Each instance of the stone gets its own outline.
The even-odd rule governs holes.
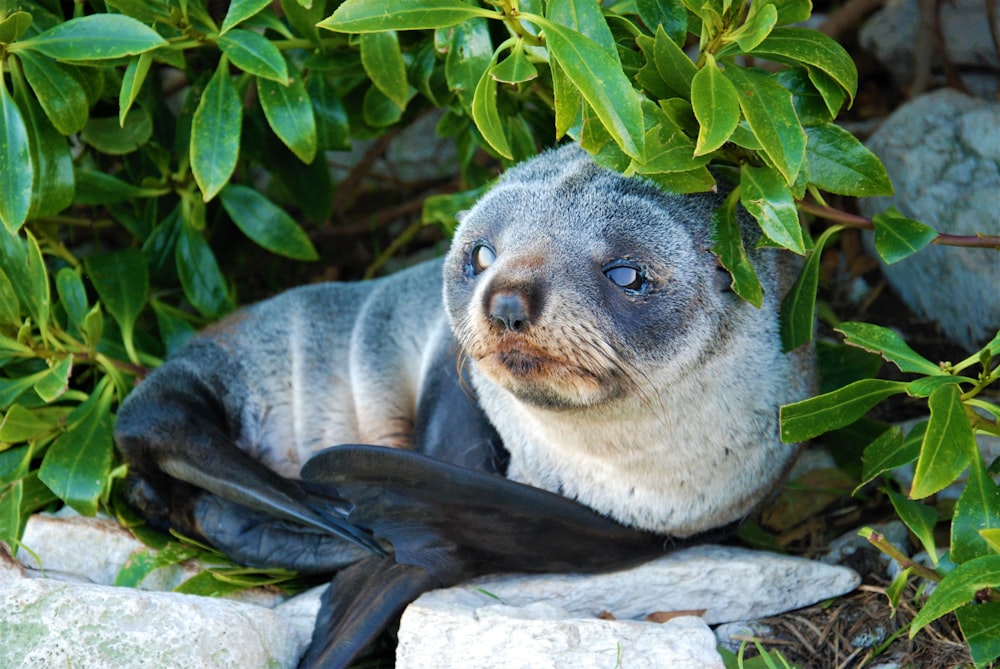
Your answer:
[[[896,110],[868,140],[867,146],[882,159],[896,190],[892,197],[863,198],[859,203],[862,213],[870,218],[893,205],[906,216],[922,222],[943,233],[963,235],[1000,235],[1000,219],[996,215],[1000,185],[1000,103],[987,102],[947,88],[919,97]],[[1000,282],[1000,259],[995,249],[965,248],[931,245],[904,260],[883,267],[886,279],[903,301],[920,317],[937,321],[946,336],[973,352],[995,335],[1000,324],[1000,302],[995,291]],[[874,256],[870,234],[867,243]]]
[[[242,669],[294,667],[304,647],[303,641],[291,625],[269,609],[236,601],[170,593],[159,593],[98,585],[61,582],[49,579],[25,578],[0,583],[0,667],[103,669],[111,667]]]
[[[396,660],[397,669],[435,669],[439,667],[475,667],[479,669],[510,669],[543,667],[554,669],[602,669],[607,667],[642,668],[683,667],[687,669],[723,669],[723,662],[716,650],[715,636],[702,619],[692,616],[677,617],[661,624],[636,621],[617,621],[575,617],[563,608],[546,602],[538,602],[519,607],[505,605],[477,590],[466,588],[451,588],[424,594],[404,611],[399,633]]]
[[[920,15],[917,0],[890,0],[864,24],[859,33],[860,44],[890,70],[898,83],[903,86],[909,86],[914,80],[916,50],[933,48],[920,38]],[[958,68],[976,72],[1000,67],[996,49],[993,44],[984,2],[993,2],[1000,11],[999,0],[953,0],[939,4],[940,26],[948,60]],[[973,76],[963,77],[967,85],[982,89],[984,97],[997,91],[997,83],[993,74],[980,79]],[[940,65],[937,57],[931,64]]]
[[[848,568],[737,547],[705,545],[680,550],[629,570],[594,575],[504,575],[476,579],[468,584],[423,595],[404,612],[398,635],[397,666],[410,669],[437,666],[528,666],[537,667],[616,666],[613,654],[609,663],[609,648],[621,648],[621,667],[671,666],[686,667],[718,666],[716,657],[699,654],[702,642],[714,647],[714,641],[702,641],[703,625],[756,619],[801,608],[855,589],[861,580]],[[682,635],[695,645],[681,645],[674,633],[661,636],[676,621],[690,619],[690,615],[672,619],[657,632],[645,631],[649,613],[701,612],[699,625],[686,621]],[[682,653],[688,660],[665,660],[669,653]],[[596,617],[607,611],[615,620],[600,620]],[[592,635],[601,642],[583,644]]]

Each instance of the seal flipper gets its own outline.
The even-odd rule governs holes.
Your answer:
[[[422,593],[442,586],[438,579],[420,566],[398,564],[390,558],[369,557],[337,573],[322,599],[310,646],[300,661],[299,669],[338,669],[349,666],[402,611],[405,607]]]

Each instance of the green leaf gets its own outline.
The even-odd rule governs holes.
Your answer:
[[[809,250],[803,267],[792,288],[783,299],[780,311],[780,327],[783,349],[788,352],[811,340],[815,329],[815,307],[822,253],[829,239],[840,230],[841,226],[830,226],[817,240],[813,248]]]
[[[762,307],[763,293],[759,279],[745,251],[736,214],[736,205],[738,201],[738,192],[734,190],[721,206],[712,213],[712,253],[716,255],[732,277],[730,288],[738,295],[758,308]]]
[[[560,25],[584,35],[617,59],[617,47],[611,31],[598,3],[594,0],[547,0],[545,15],[547,19]]]
[[[939,491],[954,482],[979,453],[973,433],[960,398],[960,390],[954,385],[944,385],[933,392],[928,400],[930,419],[914,474],[910,497],[920,499]]]
[[[81,84],[58,63],[33,53],[26,51],[17,55],[25,76],[46,114],[57,130],[64,135],[70,135],[82,129],[89,118],[89,106],[86,94]]]
[[[901,428],[894,426],[884,432],[864,449],[862,479],[856,491],[882,474],[915,461],[919,455],[920,445],[922,440],[923,430],[914,430],[909,437],[905,438]],[[921,427],[926,427],[925,422]]]
[[[0,268],[0,325],[18,326],[21,324],[20,313],[20,304],[14,287],[4,271]]]
[[[684,51],[668,35],[662,27],[657,27],[654,47],[655,65],[664,83],[683,99],[690,99],[692,81],[698,70],[696,66]]]
[[[904,496],[891,490],[886,490],[897,515],[916,537],[931,558],[933,563],[937,565],[938,557],[934,529],[938,520],[938,513],[933,507],[908,499]]]
[[[807,142],[807,138],[795,112],[791,93],[769,76],[758,71],[745,69],[735,66],[729,66],[723,72],[737,88],[737,98],[749,127],[760,142],[765,153],[790,186],[794,183],[804,162]]]
[[[229,183],[220,193],[221,203],[233,221],[249,238],[262,247],[274,253],[294,259],[310,261],[318,259],[318,254],[303,229],[285,212],[257,191],[245,186]]]
[[[893,194],[892,185],[881,161],[849,132],[831,123],[805,128],[808,139],[806,156],[809,181],[825,191],[842,195],[864,197]]]
[[[91,117],[81,133],[81,138],[88,144],[102,152],[110,155],[123,155],[133,152],[150,140],[153,132],[153,122],[151,116],[145,109],[140,107],[129,110],[123,125],[117,117]]]
[[[31,95],[21,73],[16,69],[12,72],[14,81],[14,99],[23,115],[28,133],[31,162],[34,167],[31,194],[31,204],[28,214],[28,220],[58,214],[72,204],[75,187],[72,158],[68,141],[51,123],[36,98]]]
[[[578,136],[583,122],[583,110],[584,104],[579,90],[573,85],[557,62],[550,62],[550,68],[553,84],[553,92],[555,111],[555,123],[557,140],[570,132],[572,136]]]
[[[475,92],[485,72],[492,63],[494,51],[489,31],[489,22],[484,19],[474,19],[448,30],[451,34],[446,47],[445,73],[449,89],[456,93],[462,106],[470,117]]]
[[[200,233],[186,221],[181,225],[175,248],[176,269],[184,292],[189,301],[204,315],[210,318],[217,318],[231,310],[232,306],[227,293],[225,281],[214,254]]]
[[[492,75],[492,67],[485,72],[476,88],[472,106],[472,117],[483,137],[496,152],[507,159],[513,159],[505,123],[500,116],[497,103],[497,84]]]
[[[320,22],[318,26],[332,31],[354,33],[376,32],[387,30],[412,30],[450,27],[476,17],[500,18],[499,13],[472,6],[461,0],[406,0],[405,4],[396,0],[345,0],[331,16]]]
[[[8,93],[4,82],[0,79],[0,217],[10,235],[15,235],[25,221],[31,204],[32,186],[34,171],[30,156],[30,148],[27,127],[21,114],[14,101]]]
[[[633,159],[629,166],[629,170],[642,175],[664,173],[685,172],[707,164],[709,160],[708,156],[694,156],[694,143],[672,119],[659,111],[656,116],[661,122],[648,130],[645,137],[646,151],[645,162],[641,163]]]
[[[966,606],[956,610],[956,615],[964,637],[969,647],[970,653],[977,669],[984,669],[1000,656],[1000,602],[985,602],[974,606]]]
[[[266,79],[258,80],[260,101],[269,125],[282,142],[303,162],[308,164],[312,162],[316,155],[317,147],[316,125],[309,96],[304,84],[297,73],[294,73],[288,87]]]
[[[78,168],[73,175],[77,186],[74,196],[74,203],[88,205],[101,205],[112,204],[126,201],[130,199],[144,196],[149,197],[149,191],[102,172]]]
[[[25,239],[11,234],[0,234],[0,267],[4,271],[15,291],[19,302],[35,323],[44,327],[48,324],[50,296],[46,269],[36,242],[29,231]]]
[[[581,93],[621,149],[631,157],[642,160],[644,152],[644,124],[639,98],[628,79],[622,71],[617,59],[588,38],[572,30],[537,16],[533,16],[529,19],[544,30],[550,54]]]
[[[90,279],[104,307],[119,324],[124,344],[132,362],[139,363],[133,343],[134,326],[148,299],[149,286],[148,269],[145,257],[138,249],[133,248],[86,258],[85,265]]]
[[[775,29],[752,53],[775,61],[793,65],[804,64],[820,70],[834,79],[852,100],[857,88],[857,71],[853,61],[845,49],[833,39],[815,30],[796,27],[781,27]]]
[[[124,127],[128,113],[136,99],[147,76],[154,57],[151,52],[141,54],[138,58],[131,60],[126,68],[123,78],[119,96],[119,125]]]
[[[911,638],[921,629],[929,623],[958,608],[976,600],[979,591],[1000,586],[1000,555],[990,555],[971,560],[960,565],[946,576],[937,586],[911,624],[910,631]]]
[[[868,323],[852,322],[845,322],[834,328],[845,336],[845,343],[880,355],[887,361],[896,365],[901,371],[935,376],[947,374],[938,366],[917,353],[897,334],[890,329]]]
[[[362,114],[365,124],[374,128],[383,128],[398,123],[402,117],[402,109],[386,96],[376,87],[372,85],[365,91],[362,103]]]
[[[740,109],[736,89],[728,79],[722,75],[711,54],[707,54],[707,60],[704,66],[695,74],[691,83],[691,101],[694,113],[700,125],[694,156],[699,156],[712,152],[724,144],[731,136],[740,120]]]
[[[120,14],[106,14],[102,13],[73,18],[57,25],[29,39],[20,41],[8,47],[11,51],[34,50],[60,61],[88,61],[117,58],[139,54],[168,44],[153,30],[134,18]]]
[[[968,479],[955,507],[951,529],[951,544],[950,557],[956,563],[960,564],[993,552],[990,546],[979,532],[1000,530],[1000,489],[989,475],[980,457],[972,457]]]
[[[492,78],[501,83],[514,84],[525,82],[537,78],[538,72],[534,65],[528,60],[525,54],[523,40],[517,39],[507,58],[500,62],[490,70]]]
[[[284,57],[269,39],[255,32],[242,29],[232,29],[219,37],[218,45],[234,65],[244,71],[262,78],[275,81],[283,85],[288,82],[288,69]]]
[[[906,383],[877,379],[864,379],[832,392],[781,407],[780,416],[782,441],[786,443],[794,443],[807,440],[829,431],[849,425],[860,418],[879,402],[893,395],[905,392]]]
[[[235,169],[240,147],[240,135],[242,123],[242,108],[239,97],[230,80],[228,72],[228,59],[223,57],[202,95],[192,121],[190,151],[190,161],[193,174],[206,202],[212,199],[228,181]]]
[[[82,280],[76,271],[68,267],[62,267],[56,275],[56,287],[60,302],[68,318],[71,325],[80,328],[89,309],[87,294]]]
[[[196,333],[196,329],[184,317],[189,315],[157,300],[152,300],[151,305],[156,316],[159,331],[168,355],[172,355],[177,351]]]
[[[25,519],[22,518],[21,509],[24,492],[24,480],[20,478],[7,485],[0,485],[0,540],[10,546],[17,546],[22,534]]]
[[[284,19],[298,34],[308,38],[317,46],[321,45],[319,31],[316,24],[328,15],[326,1],[314,2],[309,6],[297,0],[281,0],[280,5]]]
[[[70,429],[53,442],[47,451],[38,474],[39,478],[60,498],[81,514],[92,516],[96,513],[99,499],[107,485],[113,450],[110,405],[111,393],[99,388],[89,400],[83,404],[71,419]]]
[[[64,394],[68,389],[69,379],[72,372],[72,356],[66,355],[50,368],[47,374],[34,383],[33,389],[44,402],[51,403]]]
[[[9,444],[23,442],[40,438],[60,429],[60,421],[65,415],[65,410],[53,411],[49,409],[40,409],[30,410],[20,405],[14,404],[6,413],[0,422],[0,440]]]
[[[801,255],[805,255],[806,247],[794,199],[781,174],[769,167],[754,167],[745,164],[741,170],[741,203],[753,215],[768,238],[781,246]]]
[[[820,69],[807,67],[808,77],[822,98],[831,118],[836,117],[847,99],[848,94],[835,79]]]
[[[812,4],[811,0],[764,0],[765,3],[776,6],[778,17],[777,21],[778,25],[784,25],[804,22],[811,17],[812,9]]]
[[[222,24],[221,33],[226,34],[230,29],[258,13],[270,4],[270,0],[232,0],[230,4]]]
[[[397,33],[393,30],[383,32],[365,33],[360,36],[360,54],[362,63],[372,82],[382,93],[402,109],[406,108],[410,95],[405,65],[400,47]]]
[[[914,380],[907,384],[907,393],[910,397],[923,398],[929,397],[938,388],[943,385],[958,385],[964,383],[974,384],[975,380],[968,377],[956,376],[944,374],[943,375],[922,377]]]
[[[683,44],[687,36],[688,19],[686,11],[681,3],[673,0],[635,0],[635,7],[644,25],[652,31],[657,31],[662,28],[667,36],[676,44]]]
[[[773,5],[765,3],[753,3],[750,8],[750,12],[745,23],[736,30],[725,36],[725,41],[736,42],[743,52],[749,52],[756,48],[771,32],[776,24],[778,16],[777,10]]]
[[[350,130],[347,112],[343,102],[325,76],[310,76],[306,83],[307,92],[312,106],[317,135],[317,150],[347,150],[350,146]]]
[[[885,211],[876,215],[872,220],[875,230],[875,240],[876,250],[887,264],[892,264],[908,257],[934,241],[938,236],[937,231],[921,222],[904,217],[895,207],[891,207]]]
[[[50,374],[51,370],[44,369],[38,372],[25,376],[9,378],[0,377],[0,410],[6,410],[25,392],[33,387],[35,383],[41,381]]]
[[[33,18],[31,14],[27,12],[18,10],[11,13],[0,21],[0,43],[11,43],[17,41],[31,26],[33,22]]]

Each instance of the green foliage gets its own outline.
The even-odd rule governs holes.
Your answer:
[[[333,185],[324,154],[404,128],[432,108],[444,110],[437,132],[455,138],[463,192],[427,199],[423,219],[450,229],[457,211],[468,207],[489,179],[476,160],[485,152],[507,165],[567,136],[583,144],[600,163],[678,192],[708,191],[724,173],[736,189],[714,216],[714,251],[732,275],[733,291],[758,306],[764,297],[735,220],[738,202],[758,220],[762,242],[805,256],[804,269],[783,308],[783,337],[788,350],[812,339],[821,254],[842,228],[835,225],[815,235],[798,215],[807,196],[823,205],[822,192],[851,196],[888,195],[892,187],[879,160],[833,120],[856,96],[857,72],[844,48],[818,32],[794,26],[810,15],[810,1],[636,0],[601,4],[594,0],[233,0],[227,4],[195,0],[0,0],[0,480],[0,540],[16,546],[29,513],[62,502],[88,514],[113,505],[112,486],[123,473],[110,444],[114,409],[136,382],[200,326],[233,310],[241,299],[230,271],[241,255],[230,247],[237,242],[294,260],[316,260],[317,226],[331,215]],[[995,484],[969,441],[974,432],[996,432],[1000,409],[978,396],[997,376],[991,365],[1000,345],[957,365],[939,366],[921,358],[893,334],[862,324],[843,324],[848,343],[880,354],[917,378],[910,381],[859,380],[783,411],[783,435],[796,441],[851,423],[880,401],[901,392],[930,403],[932,420],[917,433],[886,432],[865,452],[865,478],[872,479],[908,462],[917,462],[916,496],[930,495],[967,467],[970,480],[952,518],[953,558],[981,584],[987,572],[974,565],[997,555]],[[939,238],[936,231],[891,211],[874,220],[877,250],[891,263]],[[959,602],[959,617],[979,658],[991,653],[989,621]],[[958,585],[927,616],[969,595],[970,585]],[[927,516],[902,503],[898,507],[907,518]],[[978,362],[984,371],[976,378],[960,375]]]

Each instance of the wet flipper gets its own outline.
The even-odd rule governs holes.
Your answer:
[[[422,567],[398,564],[390,558],[370,557],[339,572],[323,596],[310,647],[300,661],[299,669],[339,669],[349,666],[402,611],[405,607],[422,593],[443,586],[438,580]]]

